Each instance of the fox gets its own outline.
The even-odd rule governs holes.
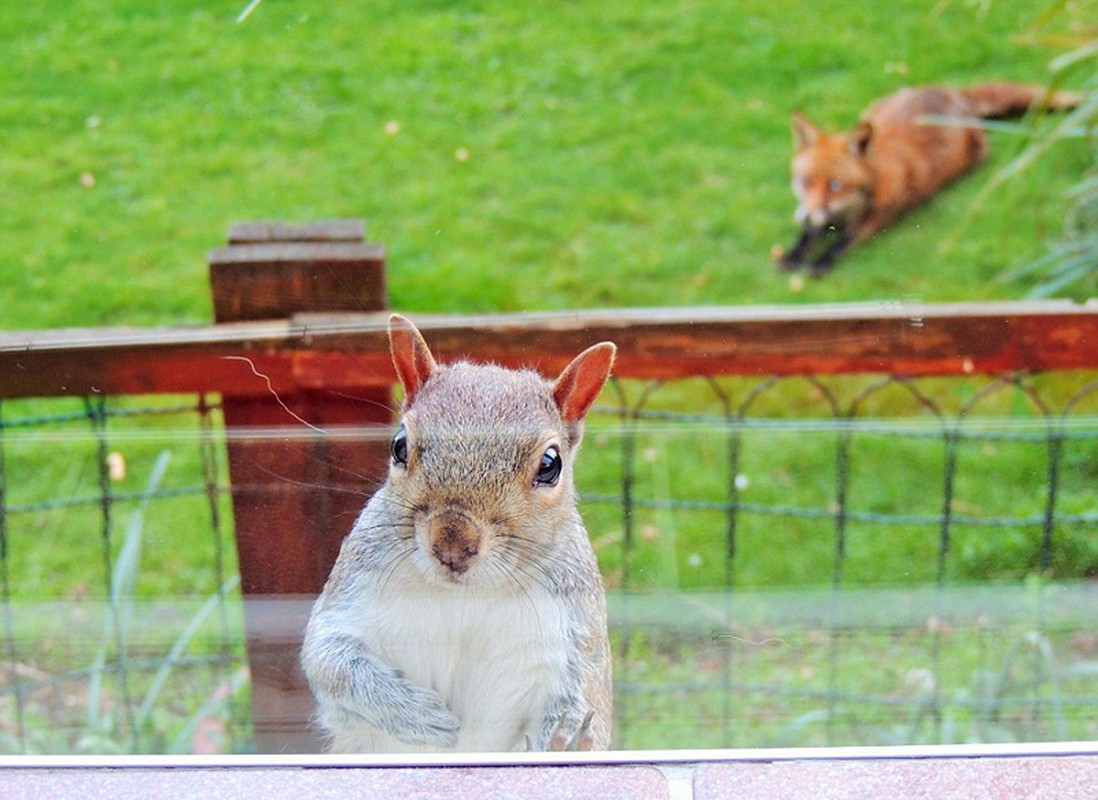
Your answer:
[[[1041,85],[995,82],[960,88],[927,85],[904,88],[869,105],[851,132],[828,133],[799,110],[791,114],[794,153],[791,164],[792,189],[797,201],[794,220],[801,228],[797,240],[787,252],[775,247],[774,256],[781,271],[794,271],[804,267],[813,277],[822,277],[848,249],[887,227],[905,212],[923,203],[981,163],[988,153],[988,136],[982,127],[926,122],[927,117],[946,117],[959,120],[1001,119],[1021,116],[1033,109],[1056,111],[1074,109],[1082,100],[1076,92],[1052,91]]]

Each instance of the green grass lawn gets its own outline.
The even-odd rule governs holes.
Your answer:
[[[235,220],[273,218],[303,221],[342,216],[365,218],[371,238],[388,246],[392,305],[403,310],[460,312],[604,306],[973,299],[1020,297],[1027,285],[994,281],[1000,272],[1042,252],[1044,239],[1059,232],[1063,192],[1087,165],[1085,146],[1068,142],[973,211],[972,201],[992,174],[1023,146],[1020,137],[994,133],[992,164],[847,258],[833,275],[796,291],[769,263],[771,245],[792,241],[788,113],[802,107],[828,126],[848,126],[872,99],[909,82],[1043,81],[1057,46],[1026,43],[1045,2],[839,4],[822,15],[816,3],[678,2],[632,6],[615,3],[402,2],[301,4],[266,0],[238,24],[243,2],[102,0],[62,10],[48,4],[13,6],[0,19],[8,66],[0,75],[0,156],[1,325],[6,328],[206,322],[210,316],[205,257]],[[61,464],[45,455],[34,492],[91,480],[95,471],[77,457]],[[1086,19],[1081,10],[1056,16],[1052,35]],[[806,465],[829,463],[830,450],[821,445],[803,458]],[[670,393],[672,408],[689,408],[690,389]],[[172,473],[194,472],[194,456],[183,456]],[[893,504],[911,493],[894,481]],[[156,442],[144,444],[143,459],[155,458]]]
[[[1046,1],[847,4],[720,2],[694,0],[636,5],[606,2],[394,2],[309,4],[268,0],[238,25],[244,2],[93,0],[79,5],[19,4],[0,18],[7,67],[0,76],[0,189],[4,328],[202,322],[210,317],[204,258],[236,220],[271,218],[305,221],[336,216],[364,217],[371,238],[388,245],[393,307],[456,312],[604,306],[813,302],[876,299],[953,300],[1018,297],[1027,285],[994,282],[997,273],[1043,252],[1042,240],[1060,232],[1063,192],[1088,164],[1084,144],[1067,144],[970,215],[970,204],[985,180],[1021,146],[1018,138],[996,133],[991,166],[848,258],[834,275],[797,292],[770,266],[769,249],[792,241],[788,113],[801,107],[829,126],[849,126],[872,99],[911,82],[971,83],[996,78],[1042,81],[1057,47],[1022,43]]]
[[[205,257],[236,220],[363,218],[371,240],[387,245],[391,305],[412,313],[672,305],[977,300],[1022,297],[1033,279],[996,280],[1041,253],[1062,228],[1064,193],[1093,161],[1084,142],[1067,142],[976,206],[982,186],[1024,146],[1024,138],[997,131],[988,166],[841,261],[834,274],[797,289],[771,266],[770,248],[793,241],[789,112],[801,108],[829,127],[849,127],[869,102],[906,84],[1048,80],[1048,64],[1093,15],[1094,0],[1072,5],[1035,39],[1030,33],[1046,0],[844,3],[678,0],[662,3],[379,0],[370,3],[264,0],[239,24],[246,0],[89,0],[78,5],[14,3],[0,17],[5,67],[0,72],[0,328],[207,323],[211,316]],[[95,505],[24,510],[8,519],[11,589],[16,598],[77,600],[105,585],[101,516]],[[634,589],[722,587],[723,516],[711,511],[668,511],[656,503],[638,512]],[[193,534],[212,512],[201,493],[182,492],[149,508],[137,585],[140,594],[207,596],[218,588],[214,539]],[[745,501],[826,507],[834,492],[834,435],[755,434],[744,454]],[[938,513],[941,447],[868,438],[855,443],[850,502],[860,511]],[[829,583],[834,527],[829,519],[774,521],[763,517],[742,523],[737,581],[750,588]],[[32,432],[7,439],[7,504],[26,506],[98,492],[96,442],[80,420],[43,446]],[[721,494],[728,483],[723,440],[700,427],[643,434],[637,490],[655,501]],[[1040,511],[1044,450],[1006,444],[961,452],[960,510]],[[164,486],[182,490],[202,481],[193,420],[167,418],[153,425],[112,421],[113,441],[131,465],[112,524],[123,533],[152,464],[164,449],[173,452]],[[857,522],[851,528],[846,578],[853,584],[924,583],[934,578],[935,531],[897,526],[884,538],[874,526]],[[1017,578],[1033,569],[1032,535],[991,538],[960,528],[947,565],[950,579]],[[637,710],[629,743],[695,742],[694,709],[668,693]],[[613,425],[593,426],[580,469],[582,492],[612,494],[620,490],[618,433]],[[687,679],[712,661],[709,653],[667,653],[659,642],[639,641],[625,662],[656,683]],[[620,507],[596,502],[583,508],[612,589],[622,584]],[[1094,449],[1084,442],[1067,448],[1062,508],[1093,510]],[[790,648],[755,655],[742,679],[808,669],[793,649],[813,649],[811,629],[790,633]],[[1054,573],[1075,578],[1095,564],[1092,529],[1057,531],[1074,548]],[[771,743],[818,741],[789,728],[819,709],[799,700],[796,710],[759,724]],[[690,386],[661,391],[657,406],[714,413]],[[777,392],[763,415],[812,414],[813,398]],[[4,420],[73,407],[74,401],[5,403]],[[845,672],[850,682],[880,678],[871,663]],[[943,380],[940,398],[947,405],[967,389]],[[1070,289],[1080,300],[1098,289],[1093,279]],[[763,690],[757,714],[780,713]],[[686,693],[711,711],[711,696]],[[877,414],[904,413],[885,401]],[[981,465],[1003,480],[981,480]],[[903,660],[904,641],[889,652]]]

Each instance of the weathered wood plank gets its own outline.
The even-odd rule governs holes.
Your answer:
[[[360,219],[334,219],[305,223],[290,223],[282,221],[249,221],[236,223],[231,226],[228,236],[229,245],[263,242],[284,241],[309,242],[313,241],[334,242],[338,241],[359,242],[366,240],[365,223]]]
[[[296,360],[310,356],[307,334],[299,331],[289,358],[277,348],[254,352],[223,353],[205,360],[245,372],[223,386],[250,387],[244,392],[223,391],[222,409],[225,424],[235,532],[243,592],[247,596],[318,595],[339,549],[367,497],[373,494],[385,474],[388,460],[387,430],[391,419],[391,390],[387,381],[377,380],[353,393],[340,392],[341,381],[307,387],[297,376]],[[384,249],[357,241],[332,241],[327,237],[358,233],[357,227],[328,222],[307,226],[258,222],[251,231],[236,225],[233,232],[262,239],[257,243],[234,242],[209,254],[209,266],[215,318],[219,323],[264,319],[287,319],[300,312],[378,312],[386,307]],[[297,658],[306,618],[297,618],[282,639],[273,642],[263,635],[264,625],[251,611],[245,618],[252,679],[252,721],[257,749],[273,752],[317,749],[320,743],[308,725],[314,705]],[[355,441],[325,435],[324,429],[350,425],[376,427],[381,436]],[[298,430],[305,426],[316,436],[254,436],[256,430]],[[186,374],[197,375],[202,366],[191,361]]]
[[[217,249],[209,254],[210,281],[215,320],[219,322],[284,318],[294,313],[313,311],[332,312],[373,310],[388,305],[384,266],[384,248],[359,242],[278,242],[239,244]]]
[[[465,357],[556,372],[578,351],[599,340],[614,340],[620,347],[615,373],[628,378],[672,378],[693,375],[719,375],[879,373],[929,375],[1087,369],[1098,368],[1098,306],[1063,302],[1019,303],[738,308],[680,308],[493,315],[476,317],[410,314],[442,360]],[[0,397],[47,396],[104,392],[115,394],[205,392],[249,395],[304,388],[348,388],[389,385],[393,381],[385,331],[387,313],[345,314],[302,314],[289,321],[232,323],[196,328],[92,329],[0,333]]]

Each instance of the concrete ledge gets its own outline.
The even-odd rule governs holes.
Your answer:
[[[476,800],[586,798],[605,800],[741,800],[758,797],[815,800],[835,798],[932,798],[939,800],[987,798],[1044,798],[1066,800],[1098,797],[1098,742],[1039,745],[716,751],[578,754],[512,754],[480,759],[449,757],[420,758],[396,766],[372,757],[353,759],[326,756],[186,757],[78,757],[0,758],[0,796],[6,800],[53,798],[135,800],[204,797],[261,797],[276,800],[345,800],[350,797],[420,800]]]
[[[994,799],[1044,798],[1059,800],[1091,800],[1098,797],[1098,757],[1070,757],[942,759],[863,761],[774,762],[767,764],[709,764],[698,767],[694,774],[693,797],[699,800],[741,800],[758,797],[821,800],[835,798],[875,798]]]
[[[450,767],[419,768],[232,768],[110,769],[16,770],[0,772],[0,796],[7,800],[26,800],[111,798],[115,800],[142,800],[208,798],[263,798],[269,800],[342,800],[379,797],[389,800],[493,800],[588,797],[612,800],[668,799],[666,778],[654,767],[611,766],[607,767]]]

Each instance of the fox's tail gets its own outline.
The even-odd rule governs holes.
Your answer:
[[[991,119],[1021,116],[1032,108],[1051,111],[1069,110],[1079,105],[1083,99],[1080,94],[1068,91],[1050,91],[1046,86],[1005,82],[996,82],[972,86],[961,90],[962,95],[972,103],[974,114],[979,117]]]

